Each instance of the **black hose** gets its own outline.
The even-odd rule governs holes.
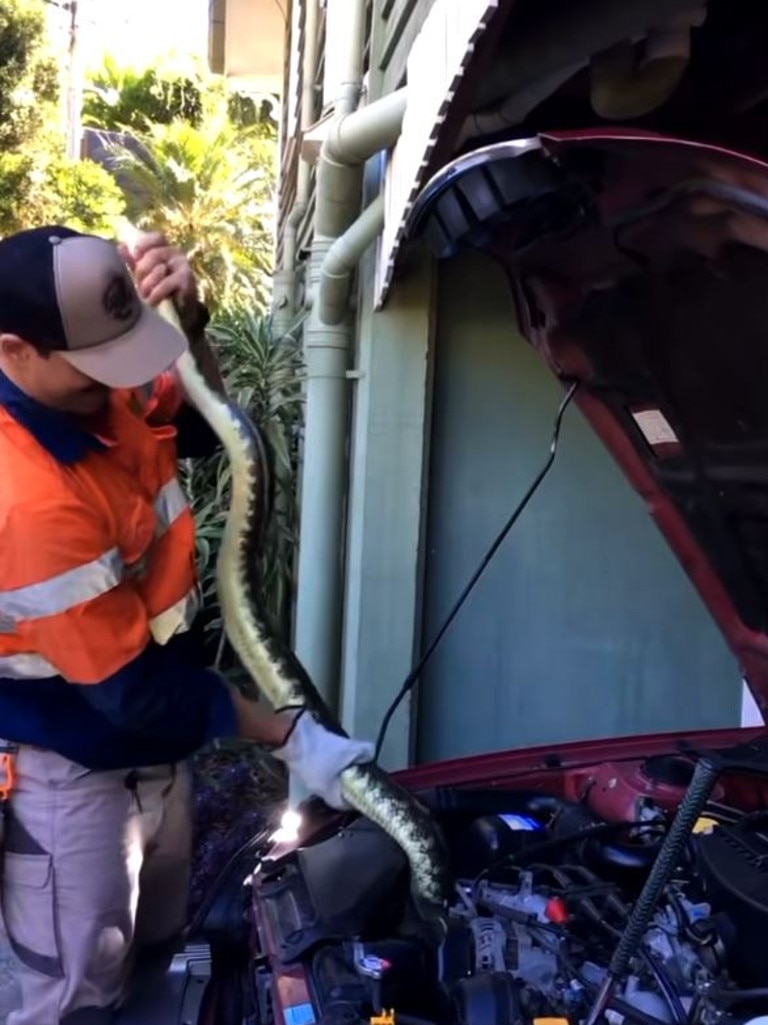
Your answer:
[[[569,832],[538,843],[527,845],[517,854],[515,860],[525,857],[526,861],[531,855],[538,855],[544,852],[551,851],[574,842],[590,840],[605,834],[618,833],[634,830],[638,833],[645,832],[664,832],[665,826],[661,823],[638,820],[627,822],[614,822],[598,821]]]
[[[754,1000],[768,998],[768,987],[759,987],[754,989],[732,990],[711,990],[708,995],[711,1000],[721,1007],[737,1004]]]
[[[586,1025],[595,1025],[613,993],[617,982],[626,976],[630,961],[639,949],[661,894],[668,884],[685,848],[694,825],[706,805],[722,769],[721,761],[705,755],[698,761],[693,777],[666,836],[611,959],[606,977],[588,1017]]]
[[[652,955],[646,948],[641,946],[639,954],[655,978],[675,1018],[679,1025],[686,1025],[688,1017],[677,992],[666,970],[656,962]]]
[[[657,963],[648,949],[641,944],[638,953],[654,977],[667,1002],[678,1025],[686,1025],[688,1017],[674,985],[665,968]],[[585,900],[583,892],[576,898],[583,911],[600,927],[614,939],[621,939],[622,931],[614,927],[599,913],[590,900]],[[630,911],[619,898],[610,892],[605,895],[607,904],[626,922]],[[588,870],[576,867],[577,873],[596,886],[601,881]],[[557,879],[561,878],[559,870],[552,870],[558,872]]]
[[[640,1025],[669,1025],[660,1019],[639,1009],[619,998],[611,996],[606,1003],[605,1007],[615,1010],[625,1018],[636,1022]],[[555,954],[565,973],[570,975],[578,981],[587,993],[594,995],[597,993],[597,987],[585,977],[581,971],[574,965],[562,947]],[[546,927],[546,931],[559,932],[562,936],[562,930],[556,926]]]
[[[612,997],[608,1002],[607,1006],[612,1009],[618,1012],[626,1018],[637,1022],[641,1025],[669,1025],[666,1022],[636,1008],[632,1005],[616,997]]]

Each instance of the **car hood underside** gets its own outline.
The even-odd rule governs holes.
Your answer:
[[[768,252],[768,173],[768,165],[751,157],[699,143],[640,132],[598,129],[497,143],[469,153],[441,170],[422,191],[410,215],[409,234],[423,237],[440,258],[467,246],[485,250],[504,264],[514,291],[520,328],[565,386],[577,385],[574,399],[640,494],[725,635],[761,708],[768,709]]]

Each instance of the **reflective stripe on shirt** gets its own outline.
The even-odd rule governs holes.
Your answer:
[[[0,678],[17,680],[51,678],[59,675],[58,670],[42,656],[30,653],[19,653],[6,656],[0,656]]]
[[[112,548],[94,560],[33,584],[0,592],[0,632],[8,632],[7,624],[62,614],[72,608],[99,597],[116,587],[123,577],[124,569],[123,561],[117,548]]]
[[[163,645],[175,634],[189,630],[200,608],[200,598],[199,589],[195,586],[189,590],[184,597],[167,609],[150,619],[149,628],[156,643]]]
[[[154,502],[154,508],[157,519],[156,536],[162,536],[172,524],[188,507],[187,500],[178,478],[174,477],[162,486]]]

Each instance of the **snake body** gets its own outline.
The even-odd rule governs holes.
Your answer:
[[[260,434],[245,412],[209,387],[189,350],[178,359],[176,368],[188,399],[209,424],[226,451],[231,467],[231,496],[216,568],[217,590],[225,631],[232,646],[257,686],[274,708],[302,708],[329,731],[346,735],[325,704],[296,655],[278,641],[265,616],[252,579],[252,553],[258,544],[268,512],[268,457]],[[341,791],[348,804],[383,829],[403,850],[409,862],[412,898],[433,942],[439,942],[445,932],[445,904],[448,893],[447,856],[441,835],[429,813],[408,791],[398,785],[375,763],[347,767],[341,774]],[[158,312],[179,328],[179,321],[172,303],[164,302]]]

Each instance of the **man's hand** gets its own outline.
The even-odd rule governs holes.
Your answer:
[[[139,295],[150,305],[155,307],[165,299],[173,300],[183,321],[184,315],[194,310],[198,297],[197,285],[194,273],[185,254],[169,244],[167,238],[161,232],[148,232],[131,248],[120,244],[120,252],[133,273]]]
[[[286,742],[272,753],[294,773],[310,793],[322,798],[327,805],[338,810],[346,810],[349,806],[342,795],[340,774],[349,766],[373,761],[375,751],[373,744],[329,732],[306,712],[299,716]]]
[[[297,720],[295,712],[272,713],[243,695],[233,685],[229,687],[238,720],[239,737],[273,747],[273,755],[298,777],[309,792],[320,797],[331,807],[341,810],[349,807],[341,794],[340,774],[347,766],[372,761],[375,753],[375,745],[331,733],[313,719],[309,713],[302,713]]]
[[[186,256],[181,250],[169,244],[165,235],[160,232],[148,232],[130,247],[120,243],[118,248],[132,273],[140,296],[151,306],[156,306],[168,298],[173,302],[179,317],[181,327],[189,341],[190,347],[199,369],[211,389],[223,396],[227,393],[217,360],[209,344],[200,319],[201,308],[207,317],[207,310],[199,304],[197,284],[194,273]]]

